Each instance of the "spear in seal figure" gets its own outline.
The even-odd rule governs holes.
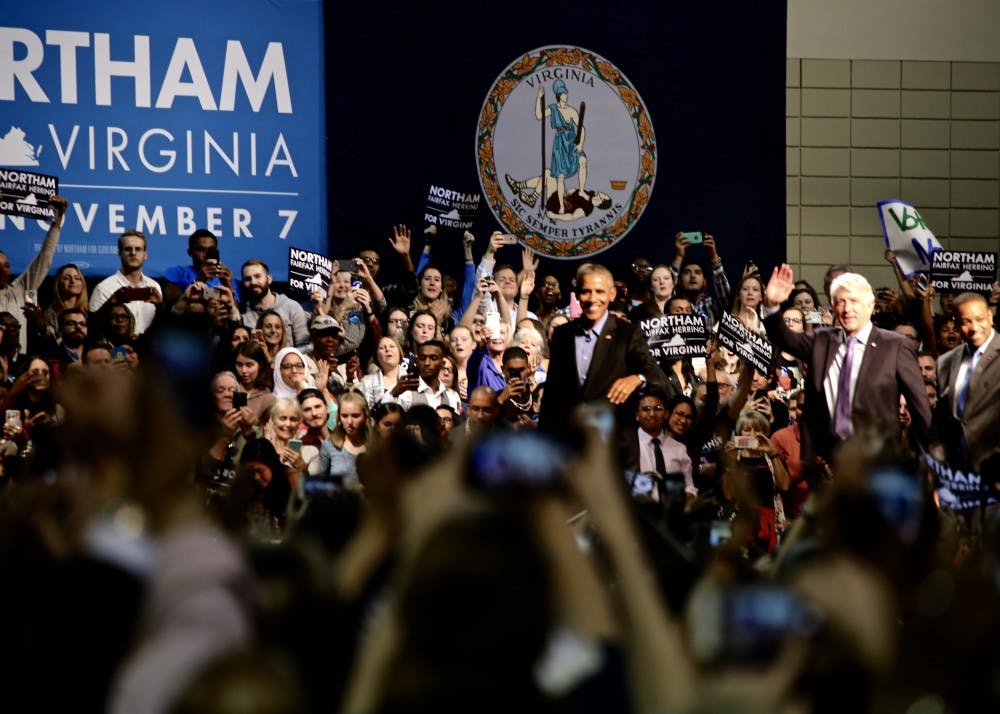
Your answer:
[[[539,216],[544,217],[545,206],[547,198],[547,188],[545,182],[545,140],[546,136],[545,125],[546,121],[544,109],[545,109],[544,90],[537,100],[540,102],[541,110],[541,164],[539,199]]]

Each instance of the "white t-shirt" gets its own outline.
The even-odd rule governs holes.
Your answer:
[[[133,287],[132,283],[119,271],[97,284],[90,296],[89,305],[90,312],[97,312],[115,292],[124,287]],[[129,301],[126,305],[135,318],[135,334],[141,334],[149,328],[156,314],[156,305],[147,301]],[[140,282],[136,287],[152,289],[162,297],[162,292],[158,283],[140,272]]]

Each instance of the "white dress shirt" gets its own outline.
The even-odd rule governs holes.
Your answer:
[[[639,467],[641,472],[656,472],[655,447],[651,442],[655,437],[660,440],[660,447],[667,473],[682,473],[684,477],[684,491],[694,496],[699,493],[693,483],[692,472],[692,463],[685,446],[665,433],[658,436],[650,435],[640,427],[637,431],[639,447]]]
[[[149,288],[162,296],[161,288],[156,281],[141,273],[138,285],[133,286],[120,270],[99,283],[90,295],[89,304],[90,313],[97,312],[115,292],[122,288],[132,287]],[[133,315],[135,324],[135,334],[143,334],[151,325],[156,313],[156,305],[147,301],[132,301],[124,303]]]
[[[842,366],[846,355],[847,344],[845,340],[838,347],[832,363],[824,381],[824,390],[830,415],[834,415],[839,389],[839,379]],[[866,325],[853,336],[860,343],[855,345],[851,374],[851,404],[853,404],[853,398],[865,350],[874,326],[870,320]]]
[[[443,405],[449,406],[457,412],[461,411],[459,395],[454,390],[447,388],[440,382],[437,391],[432,390],[421,377],[416,391],[410,390],[402,392],[398,397],[394,397],[390,392],[385,392],[382,398],[382,402],[395,402],[408,411],[413,404],[427,404],[435,408]]]
[[[952,403],[952,407],[953,415],[957,417],[957,404],[959,391],[964,383],[968,371],[972,366],[974,358],[977,364],[990,345],[996,333],[992,329],[986,341],[978,348],[971,352],[967,344],[963,351],[963,359],[957,372],[954,386],[955,390],[955,398]]]

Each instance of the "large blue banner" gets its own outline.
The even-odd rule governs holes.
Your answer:
[[[129,228],[144,231],[150,243],[146,273],[156,277],[169,265],[189,262],[186,238],[197,228],[207,228],[219,237],[221,260],[235,270],[250,256],[265,259],[278,279],[286,278],[288,246],[326,252],[326,208],[323,13],[321,0],[152,0],[146,3],[104,0],[99,4],[55,0],[43,7],[19,2],[5,7],[0,29],[0,167],[59,177],[59,192],[71,201],[54,265],[73,261],[92,275],[110,274],[120,267],[115,248],[118,235]],[[32,219],[0,214],[0,248],[8,254],[15,272],[22,270],[38,250],[47,225]]]

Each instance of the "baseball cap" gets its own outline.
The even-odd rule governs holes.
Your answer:
[[[309,326],[310,332],[321,332],[334,330],[342,334],[342,329],[338,321],[331,316],[327,315],[317,315],[312,318]]]

